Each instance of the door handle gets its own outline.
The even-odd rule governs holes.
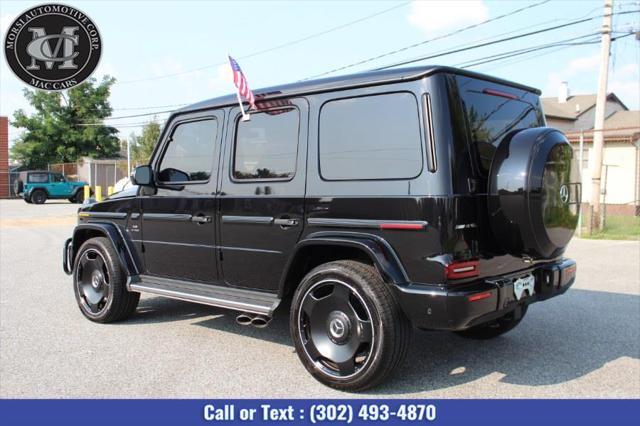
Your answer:
[[[280,219],[274,219],[273,223],[276,225],[280,225],[282,227],[288,227],[297,226],[299,222],[297,219],[288,219],[282,218]]]
[[[199,224],[210,223],[212,220],[211,216],[208,216],[199,215],[195,216],[192,216],[191,221]]]

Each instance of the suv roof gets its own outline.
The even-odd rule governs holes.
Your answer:
[[[529,86],[466,70],[444,66],[433,65],[427,66],[391,69],[375,71],[369,71],[355,74],[305,81],[259,89],[255,91],[256,100],[259,101],[304,94],[308,94],[339,90],[344,90],[352,88],[405,81],[416,80],[440,72],[468,76],[520,88],[537,94],[541,94],[540,90]],[[175,112],[179,113],[230,105],[235,105],[238,97],[234,94],[214,98],[189,105]]]

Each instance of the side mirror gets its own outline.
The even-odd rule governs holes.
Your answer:
[[[153,175],[151,167],[147,165],[143,166],[140,166],[136,168],[134,173],[132,177],[132,183],[136,185],[143,186],[153,186]]]

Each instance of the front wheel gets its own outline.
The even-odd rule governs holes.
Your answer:
[[[475,326],[468,329],[456,332],[459,336],[467,338],[481,340],[488,340],[499,336],[515,328],[523,319],[529,306],[525,305],[516,307],[516,309],[509,313],[493,321]]]
[[[74,287],[76,299],[79,307],[84,316],[95,322],[106,323],[125,319],[134,312],[138,304],[140,293],[129,292],[126,287],[126,276],[123,272],[116,253],[109,240],[103,237],[96,237],[88,240],[82,245],[76,257],[74,267]]]
[[[325,385],[341,390],[356,391],[372,387],[384,380],[403,360],[410,341],[411,327],[389,286],[385,284],[373,266],[354,261],[335,261],[318,266],[306,275],[293,297],[290,328],[296,351],[302,363],[312,376]]]

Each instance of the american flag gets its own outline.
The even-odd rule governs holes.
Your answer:
[[[248,85],[247,81],[239,65],[236,60],[229,56],[230,63],[233,73],[234,84],[238,89],[239,94],[246,99],[247,99],[252,109],[256,109],[254,94],[250,89]]]

